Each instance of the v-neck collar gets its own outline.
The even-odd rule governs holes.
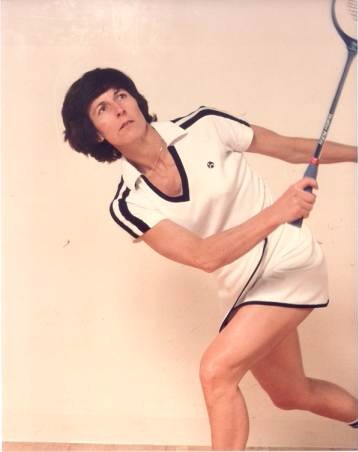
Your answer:
[[[170,121],[165,121],[163,122],[155,122],[151,123],[151,126],[156,129],[168,146],[168,149],[174,160],[180,176],[182,185],[182,194],[178,196],[170,196],[162,192],[156,187],[143,175],[123,156],[121,158],[122,176],[126,185],[132,190],[138,189],[139,182],[141,178],[157,195],[168,201],[175,202],[189,201],[189,188],[188,179],[181,159],[174,145],[177,141],[188,133],[188,132],[176,124]]]
[[[173,158],[181,179],[182,193],[176,196],[171,196],[164,193],[155,186],[149,180],[146,176],[142,176],[142,178],[151,189],[158,195],[164,199],[168,201],[175,202],[181,202],[190,200],[189,193],[189,188],[188,179],[183,165],[179,155],[174,145],[168,147],[168,149]]]

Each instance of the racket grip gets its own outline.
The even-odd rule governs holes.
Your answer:
[[[311,177],[309,178],[317,179],[319,161],[320,160],[316,158],[312,158],[304,173],[304,177]],[[303,222],[303,218],[299,218],[290,223],[292,225],[296,227],[301,227]],[[313,190],[311,186],[305,186],[304,191],[311,193],[312,193]]]

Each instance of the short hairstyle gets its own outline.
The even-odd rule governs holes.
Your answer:
[[[84,74],[75,82],[71,86],[66,94],[62,108],[62,117],[65,128],[64,135],[64,139],[69,142],[70,146],[77,151],[90,156],[101,162],[112,162],[122,157],[119,151],[106,141],[98,141],[98,134],[96,129],[89,117],[88,112],[89,107],[93,100],[111,88],[120,89],[124,89],[135,98],[142,113],[146,121],[150,123],[157,119],[149,114],[147,100],[138,91],[133,81],[125,74],[118,70],[110,68],[97,68]]]

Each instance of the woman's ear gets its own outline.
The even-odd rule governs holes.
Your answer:
[[[97,140],[98,142],[102,142],[104,141],[104,137],[98,132],[97,133]]]

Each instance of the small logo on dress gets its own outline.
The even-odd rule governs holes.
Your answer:
[[[214,168],[215,165],[214,162],[210,161],[207,162],[207,167],[210,168]]]

